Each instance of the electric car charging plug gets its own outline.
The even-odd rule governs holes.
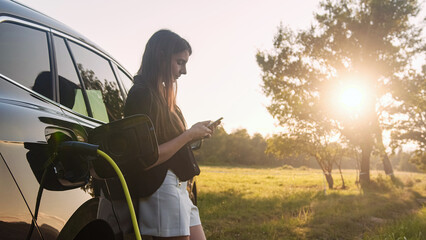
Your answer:
[[[112,166],[116,173],[121,183],[130,213],[132,223],[136,239],[138,240],[142,240],[141,235],[134,208],[128,188],[127,184],[121,171],[118,166],[111,157],[102,151],[98,149],[100,146],[96,145],[83,142],[73,141],[66,141],[59,144],[58,152],[62,153],[67,152],[71,152],[76,153],[76,150],[80,154],[86,154],[90,156],[96,156],[98,155],[104,158]]]
[[[78,153],[91,156],[95,156],[97,155],[97,151],[99,147],[98,145],[91,144],[83,142],[75,141],[63,141],[59,146],[58,152],[71,152],[76,153],[74,152],[78,151]]]
[[[128,206],[135,235],[137,240],[142,240],[141,235],[137,221],[135,212],[127,184],[121,171],[115,162],[107,154],[100,150],[98,145],[75,141],[70,141],[71,138],[60,132],[58,132],[51,136],[48,141],[49,151],[49,157],[43,165],[44,168],[37,196],[35,209],[31,225],[26,238],[27,240],[31,239],[37,220],[41,199],[48,170],[51,166],[58,164],[64,165],[74,170],[79,168],[83,162],[88,167],[82,171],[85,171],[89,166],[89,162],[96,160],[98,155],[104,158],[114,169],[121,183]],[[82,182],[82,179],[71,174],[67,174],[65,170],[63,174],[67,181],[71,181],[71,183]],[[37,226],[37,231],[41,234]]]

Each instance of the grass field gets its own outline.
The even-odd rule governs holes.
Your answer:
[[[372,171],[372,186],[367,190],[361,190],[356,183],[356,171],[352,170],[343,171],[344,177],[347,189],[340,189],[341,183],[340,176],[337,172],[333,174],[336,190],[325,189],[325,180],[320,170],[271,168],[265,169],[226,167],[215,167],[201,166],[201,175],[197,177],[198,191],[198,204],[205,232],[208,239],[246,239],[364,239],[426,239],[426,174],[396,172],[397,181],[392,181],[382,173]]]

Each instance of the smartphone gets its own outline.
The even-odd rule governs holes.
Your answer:
[[[213,122],[209,123],[207,127],[212,130],[218,126],[221,122],[221,121],[223,118],[224,117],[220,117],[220,118]]]

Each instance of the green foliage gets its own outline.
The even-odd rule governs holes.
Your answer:
[[[401,104],[390,109],[392,112],[405,114],[407,117],[398,121],[392,130],[392,140],[391,145],[394,150],[398,148],[403,144],[409,142],[417,145],[417,149],[412,153],[411,160],[418,168],[424,172],[426,172],[426,128],[425,124],[426,114],[426,65],[423,65],[422,73],[418,73],[411,71],[407,81],[394,81],[395,88],[393,93],[401,103]],[[423,59],[425,57],[424,50],[423,52]],[[426,49],[426,44],[423,48]]]
[[[249,135],[246,129],[239,129],[229,134],[220,126],[214,133],[211,138],[203,140],[203,144],[199,150],[194,151],[197,161],[202,164],[212,165],[247,166],[285,166],[297,168],[302,167],[316,168],[320,167],[314,157],[307,155],[305,149],[300,148],[298,152],[295,151],[297,148],[281,138],[274,136],[265,138],[259,134]],[[356,166],[354,159],[346,159],[346,168],[355,168]],[[285,141],[280,144],[275,141]]]
[[[411,162],[415,164],[418,168],[424,172],[426,172],[426,151],[422,150],[416,150],[411,159]]]
[[[412,160],[413,153],[409,153],[400,151],[392,156],[391,157],[391,161],[394,166],[396,166],[396,169],[403,171],[417,172],[422,171],[416,165],[411,162]],[[423,170],[426,171],[426,169]]]
[[[212,137],[204,140],[201,148],[194,152],[198,162],[205,164],[221,165],[225,164],[230,165],[262,165],[264,166],[277,164],[274,158],[270,157],[265,154],[266,146],[266,141],[261,134],[255,134],[251,136],[248,134],[246,129],[239,129],[229,134],[220,126],[214,133]]]

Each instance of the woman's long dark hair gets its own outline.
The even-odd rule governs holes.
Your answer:
[[[182,133],[185,129],[185,121],[180,110],[176,104],[177,84],[174,80],[171,73],[171,63],[172,55],[187,50],[191,56],[192,52],[190,44],[184,39],[177,34],[169,30],[160,30],[153,34],[147,43],[142,59],[141,65],[134,79],[135,83],[142,82],[146,83],[148,87],[152,90],[153,98],[152,104],[157,104],[156,108],[158,111],[155,123],[157,135],[163,139],[169,138],[170,134],[175,135]]]

